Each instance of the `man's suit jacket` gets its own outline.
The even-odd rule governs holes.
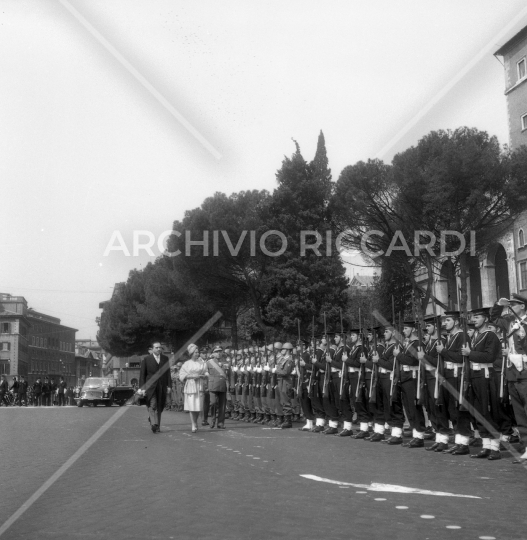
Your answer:
[[[4,394],[8,392],[9,388],[9,386],[7,380],[4,380],[0,381],[0,394]]]
[[[208,380],[208,392],[227,392],[227,378],[222,375],[213,365],[210,360],[207,362],[207,366],[209,375]],[[219,366],[220,362],[215,359],[215,361]],[[226,370],[224,369],[224,373],[228,376]]]
[[[155,392],[161,402],[157,404],[164,406],[166,399],[167,388],[171,387],[172,384],[170,375],[169,360],[167,356],[161,354],[159,365],[156,361],[153,355],[145,356],[141,362],[139,387],[146,391],[146,397],[149,402]],[[161,370],[161,374],[157,373]]]

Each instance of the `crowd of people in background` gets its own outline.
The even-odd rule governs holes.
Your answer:
[[[39,377],[31,386],[24,376],[13,376],[9,382],[5,374],[0,377],[0,406],[36,407],[45,406],[58,406],[75,405],[74,400],[74,387],[68,387],[62,376],[57,383],[53,378],[44,377],[43,380]]]

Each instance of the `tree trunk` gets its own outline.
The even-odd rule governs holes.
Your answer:
[[[234,306],[232,310],[231,321],[231,335],[232,345],[235,350],[238,350],[238,341],[237,320],[237,311],[235,307]]]

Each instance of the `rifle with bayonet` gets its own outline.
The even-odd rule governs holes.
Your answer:
[[[395,353],[394,356],[393,365],[392,369],[390,389],[390,405],[392,405],[395,398],[396,391],[395,390],[398,383],[398,364],[397,359]],[[392,294],[392,315],[393,335],[396,342],[396,347],[400,348],[401,344],[399,339],[396,325],[395,310],[394,296]]]
[[[267,343],[265,338],[264,340],[264,345],[265,365],[262,370],[261,389],[261,398],[267,398],[267,386],[269,382],[269,371],[264,368],[269,368],[268,361],[268,356]]]
[[[270,397],[271,399],[275,399],[276,395],[276,391],[275,391],[277,383],[276,368],[276,353],[273,346],[274,363],[270,375]]]
[[[324,311],[324,335],[326,343],[326,349],[323,354],[324,356],[325,370],[323,386],[323,397],[328,399],[329,395],[329,386],[331,375],[330,376],[331,370],[331,366],[329,362],[327,362],[327,357],[330,353],[329,342],[327,333],[326,315]]]
[[[469,383],[469,362],[468,355],[463,355],[463,359],[460,384],[458,408],[462,411],[466,411],[467,409],[464,402],[468,393]],[[462,316],[460,311],[460,319],[463,335],[463,341],[464,347],[468,347],[470,344],[470,339],[468,335],[467,318],[466,311]],[[458,288],[458,304],[461,310],[460,291]]]
[[[361,390],[363,382],[364,376],[364,366],[361,362],[359,369],[359,373],[358,377],[356,390],[355,395],[355,401],[362,401],[362,395]],[[361,310],[359,306],[359,335],[358,339],[360,350],[360,354],[359,358],[364,354],[362,334],[361,314]]]
[[[315,395],[314,390],[314,386],[316,383],[318,388],[316,376],[316,367],[313,360],[316,355],[315,329],[315,319],[313,315],[312,326],[311,359],[311,372],[309,380],[308,396],[311,398]]]
[[[436,407],[443,407],[443,397],[442,395],[444,375],[444,363],[441,354],[437,351],[437,359],[436,376],[434,390],[434,401]],[[433,301],[434,312],[435,318],[435,323],[437,335],[437,339],[436,343],[442,343],[441,330],[442,324],[441,315],[437,313],[437,307],[435,301]]]
[[[418,366],[417,383],[415,405],[423,405],[425,397],[424,385],[426,384],[426,378],[422,371],[424,367],[424,363],[418,360]],[[418,337],[418,346],[417,351],[422,350],[423,340],[423,335],[422,331],[421,322],[418,317],[417,312],[417,307],[416,305],[414,292],[412,289],[412,305],[414,317],[414,324],[416,325]]]
[[[372,370],[370,383],[369,394],[369,403],[376,404],[376,399],[378,379],[378,364],[374,362],[372,364]],[[372,342],[373,348],[369,355],[373,356],[373,354],[378,354],[377,332],[374,326],[374,320],[373,313],[372,311],[370,316],[371,320]]]
[[[341,357],[342,362],[341,373],[340,387],[339,391],[341,400],[345,400],[345,386],[344,386],[347,382],[347,366],[344,359],[344,356],[347,355],[346,335],[344,332],[343,320],[342,313],[342,309],[340,309],[340,316],[341,336],[343,336],[343,351]]]
[[[261,361],[260,350],[258,345],[256,345],[256,369],[254,377],[255,379],[254,396],[257,398],[261,398],[261,386],[262,372]]]
[[[302,345],[300,329],[300,319],[297,319],[298,337],[298,348],[297,353],[298,357],[297,362],[297,375],[296,394],[299,400],[301,399],[302,389],[303,371],[301,367],[300,362],[303,356],[303,352]]]

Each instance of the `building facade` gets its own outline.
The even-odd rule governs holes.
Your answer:
[[[54,378],[57,382],[62,375],[69,386],[75,382],[74,366],[75,362],[74,347],[76,329],[62,325],[60,319],[36,311],[27,307],[27,302],[25,298],[4,293],[0,293],[0,374],[15,376],[25,376],[30,384],[43,377]]]

